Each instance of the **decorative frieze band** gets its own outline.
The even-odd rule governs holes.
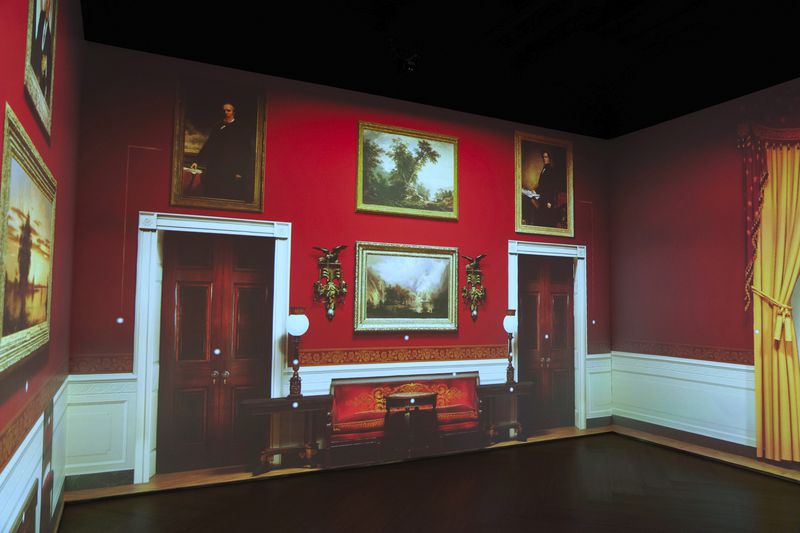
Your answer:
[[[500,359],[508,357],[507,344],[498,345],[452,346],[404,347],[381,348],[333,349],[301,350],[301,360],[303,366],[311,366],[413,362]]]
[[[131,373],[133,370],[133,358],[132,354],[98,354],[89,356],[71,356],[69,363],[69,370],[70,374],[94,374],[117,373]]]
[[[733,348],[703,346],[641,341],[614,341],[613,350],[626,352],[677,357],[700,360],[749,365],[753,365],[753,351]]]
[[[57,392],[64,381],[65,376],[59,375],[51,378],[47,383],[10,423],[0,435],[0,471],[2,471],[50,402]]]

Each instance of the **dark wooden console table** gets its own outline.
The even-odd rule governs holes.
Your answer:
[[[242,409],[252,425],[259,423],[261,418],[267,417],[266,424],[271,425],[272,416],[279,414],[288,414],[301,413],[304,421],[303,447],[271,447],[269,441],[265,443],[263,448],[258,452],[258,458],[252,470],[254,475],[262,473],[270,469],[273,465],[274,457],[279,454],[283,455],[296,454],[303,465],[314,467],[318,465],[317,425],[319,420],[323,420],[331,408],[332,400],[331,395],[320,395],[295,398],[252,399],[242,401]]]
[[[478,386],[478,394],[486,414],[486,430],[490,443],[511,439],[509,430],[513,428],[515,432],[514,440],[526,441],[524,428],[519,419],[519,413],[520,397],[525,396],[531,402],[535,384],[531,382],[520,382],[518,383],[510,383],[483,385]],[[507,399],[504,403],[508,403],[510,408],[505,420],[497,421],[498,417],[496,410],[498,401],[502,401]],[[498,438],[505,432],[506,438]]]
[[[437,449],[437,413],[436,408],[437,392],[417,391],[419,392],[397,392],[386,396],[386,413],[384,427],[384,436],[383,451],[385,459],[391,459],[399,454],[408,458],[421,454],[429,454]]]

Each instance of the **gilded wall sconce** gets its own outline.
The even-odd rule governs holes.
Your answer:
[[[314,292],[316,300],[324,299],[326,303],[326,315],[329,320],[332,320],[334,316],[336,303],[342,301],[347,292],[347,283],[342,279],[341,266],[338,256],[342,249],[346,248],[346,245],[338,245],[331,250],[316,246],[312,247],[324,253],[318,259],[319,279],[314,282]]]
[[[469,261],[466,267],[467,278],[466,284],[462,289],[462,296],[466,303],[470,304],[472,320],[476,320],[478,313],[478,305],[485,302],[486,290],[482,283],[482,274],[479,263],[487,254],[481,254],[474,258],[467,256],[461,256]]]

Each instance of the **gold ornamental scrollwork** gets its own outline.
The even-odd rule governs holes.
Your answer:
[[[487,254],[481,254],[474,258],[467,256],[461,256],[469,261],[466,266],[466,273],[467,275],[466,284],[462,289],[462,296],[466,303],[470,305],[472,319],[475,321],[478,315],[478,305],[485,303],[486,294],[486,290],[482,282],[482,273],[479,263]]]
[[[347,245],[339,245],[330,250],[326,248],[316,246],[312,247],[320,251],[324,254],[318,258],[319,279],[314,282],[314,296],[315,300],[324,300],[326,307],[326,316],[328,320],[332,320],[335,314],[335,309],[337,302],[341,303],[347,293],[347,284],[342,278],[341,265],[338,258],[339,254]]]

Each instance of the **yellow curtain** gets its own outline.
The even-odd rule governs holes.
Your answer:
[[[800,461],[800,367],[790,301],[800,270],[800,146],[784,144],[767,147],[767,165],[769,177],[765,187],[761,223],[761,233],[756,254],[753,285],[754,321],[754,348],[757,448],[757,455],[771,460]]]

